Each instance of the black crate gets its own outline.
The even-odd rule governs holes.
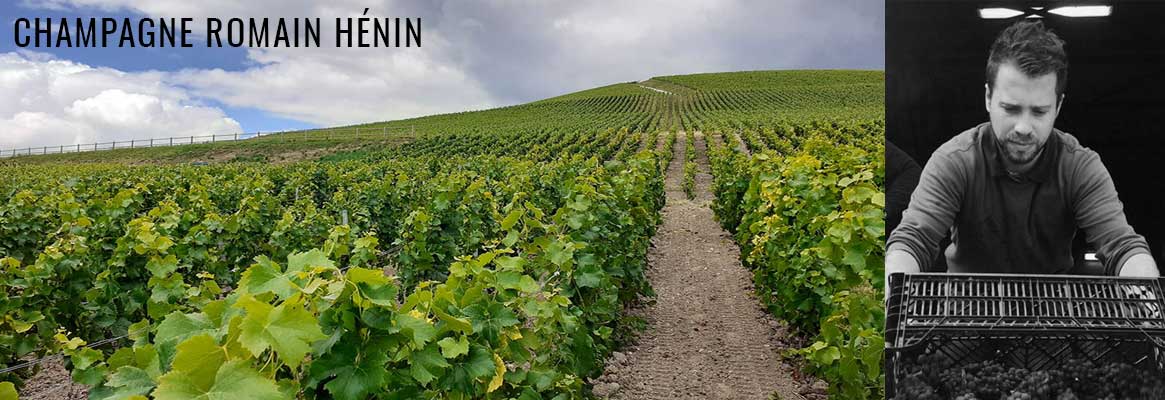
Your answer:
[[[894,383],[919,354],[940,354],[957,366],[988,360],[1031,370],[1042,370],[1070,359],[1085,359],[1100,363],[1121,362],[1165,372],[1165,279],[1083,276],[920,273],[914,274],[895,273],[890,276],[886,321],[886,389],[889,396],[894,396]]]

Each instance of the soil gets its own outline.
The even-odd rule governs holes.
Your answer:
[[[35,375],[26,381],[26,385],[19,391],[19,399],[24,400],[83,400],[88,398],[88,387],[82,384],[73,381],[60,358],[52,358],[40,364],[41,368]]]
[[[709,204],[712,200],[708,162],[703,134],[696,132],[696,199],[687,200],[681,188],[685,141],[677,140],[673,149],[675,157],[668,170],[665,183],[667,202],[662,212],[663,220],[649,252],[649,278],[657,295],[654,303],[630,312],[647,320],[649,326],[625,351],[613,353],[602,376],[595,383],[593,392],[601,398],[624,399],[807,399],[824,398],[821,382],[801,374],[780,356],[782,352],[795,346],[785,327],[765,312],[753,294],[751,275],[739,262],[739,249],[730,235],[715,222]]]

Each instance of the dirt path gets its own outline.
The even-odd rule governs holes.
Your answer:
[[[26,385],[20,390],[19,399],[24,400],[82,400],[88,398],[88,386],[72,381],[70,374],[65,368],[62,360],[57,358],[41,363],[42,369],[26,381]]]
[[[793,368],[782,362],[779,353],[786,346],[784,330],[760,306],[754,297],[750,274],[739,262],[739,250],[731,238],[714,220],[708,204],[712,199],[709,187],[711,181],[703,134],[696,133],[698,172],[696,179],[696,200],[687,200],[681,188],[685,141],[677,140],[673,149],[675,157],[668,170],[666,180],[667,203],[663,211],[663,221],[649,253],[649,277],[658,296],[655,303],[635,312],[648,320],[648,327],[626,353],[615,353],[595,388],[595,395],[618,399],[768,399],[776,392],[781,400],[802,399],[803,385],[795,381]]]

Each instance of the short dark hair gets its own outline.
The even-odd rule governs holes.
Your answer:
[[[1057,102],[1066,89],[1068,68],[1067,56],[1064,47],[1066,43],[1040,21],[1021,20],[1002,31],[993,43],[987,63],[986,80],[989,90],[992,90],[1000,65],[1011,62],[1021,71],[1029,77],[1041,76],[1051,72],[1056,72],[1056,90]]]

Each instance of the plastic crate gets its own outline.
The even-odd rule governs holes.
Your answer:
[[[886,387],[888,395],[893,396],[896,379],[919,354],[941,354],[957,366],[988,360],[1031,370],[1045,369],[1069,359],[1086,359],[1101,363],[1120,362],[1165,371],[1165,279],[1085,276],[920,273],[913,274],[894,273],[890,276],[886,321]]]

